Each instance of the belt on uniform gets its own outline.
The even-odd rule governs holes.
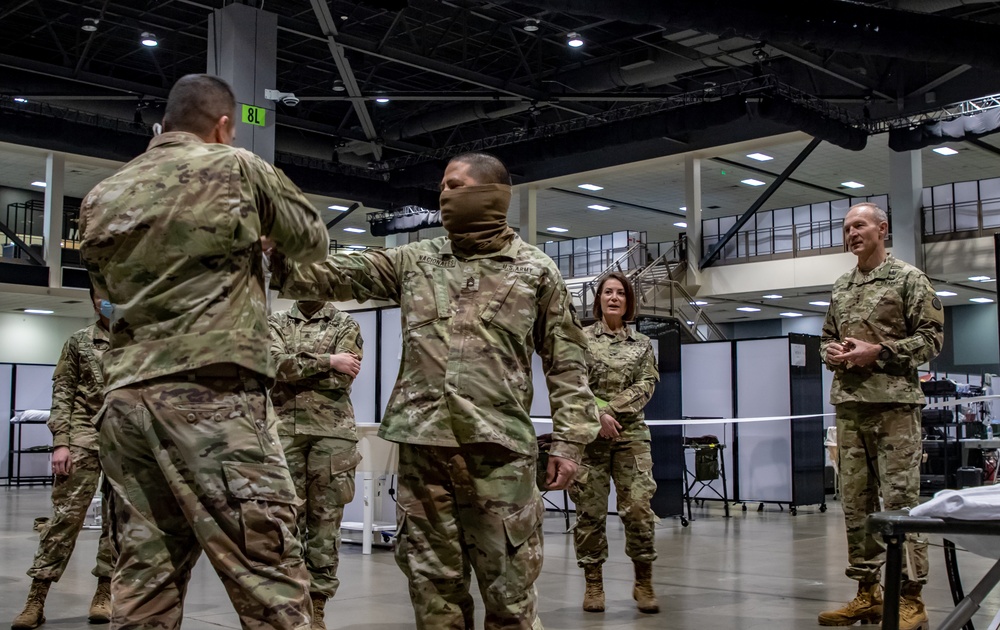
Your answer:
[[[221,363],[204,366],[185,372],[188,380],[194,381],[203,379],[226,378],[230,378],[234,379],[254,376],[258,376],[251,371],[232,363]]]

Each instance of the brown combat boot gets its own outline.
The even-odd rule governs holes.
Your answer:
[[[927,630],[929,626],[929,620],[921,595],[922,585],[917,582],[908,582],[903,583],[899,607],[899,630]]]
[[[818,617],[819,626],[850,626],[860,621],[863,624],[879,624],[882,619],[882,613],[883,605],[881,587],[877,582],[873,583],[859,582],[858,592],[855,598],[843,607],[835,610],[821,612]]]
[[[99,578],[98,586],[91,603],[87,621],[92,624],[98,624],[109,623],[111,619],[111,579],[107,577]]]
[[[30,630],[36,628],[45,622],[44,611],[44,605],[51,582],[47,580],[33,579],[29,592],[24,610],[14,619],[11,626],[12,630]]]
[[[659,605],[653,590],[652,579],[652,564],[648,562],[634,562],[635,574],[635,582],[633,592],[633,597],[637,602],[637,606],[640,612],[653,614],[659,612]]]
[[[325,605],[327,600],[326,596],[315,593],[311,594],[313,612],[312,615],[311,630],[326,630],[325,619]]]
[[[584,567],[586,583],[586,589],[583,604],[583,609],[588,612],[604,612],[605,608],[605,595],[603,589],[603,583],[602,566],[599,564],[591,564]]]

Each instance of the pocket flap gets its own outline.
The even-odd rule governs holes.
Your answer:
[[[653,468],[653,461],[650,453],[642,453],[636,456],[636,470],[643,472],[650,472]]]
[[[331,474],[338,474],[356,468],[358,464],[362,461],[362,455],[357,449],[331,454]]]
[[[301,504],[296,494],[295,488],[287,468],[272,464],[237,462],[223,462],[223,469],[227,487],[231,496],[241,500],[258,500],[268,502],[296,505]]]
[[[543,512],[543,505],[539,497],[520,510],[508,516],[503,519],[504,527],[508,540],[512,546],[517,547],[523,544],[540,528]]]

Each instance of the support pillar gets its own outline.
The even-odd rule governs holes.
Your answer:
[[[686,282],[688,286],[700,287],[702,283],[702,273],[699,266],[702,255],[702,200],[701,177],[701,159],[688,155],[685,159],[685,190],[687,249],[687,273]]]
[[[277,15],[242,4],[234,3],[212,11],[209,17],[208,30],[208,54],[207,73],[225,79],[232,87],[237,101],[235,146],[246,148],[270,163],[274,161],[275,102],[264,99],[265,89],[276,89],[277,29]],[[243,104],[264,108],[264,127],[243,122]]]
[[[537,189],[532,186],[523,186],[520,190],[519,217],[519,236],[525,242],[532,245],[537,245]]]
[[[63,203],[64,195],[65,159],[61,154],[49,153],[46,158],[46,184],[44,202],[44,216],[43,223],[44,245],[43,258],[49,270],[49,288],[62,288]]]
[[[924,268],[922,235],[922,162],[920,150],[902,152],[890,151],[889,165],[890,169],[890,187],[889,196],[891,207],[892,252],[895,257],[922,269]]]

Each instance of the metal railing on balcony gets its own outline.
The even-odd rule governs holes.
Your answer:
[[[924,241],[937,241],[958,238],[972,238],[991,235],[1000,229],[1000,198],[996,199],[981,199],[955,203],[941,204],[922,208]]]
[[[808,224],[754,229],[739,232],[720,253],[719,264],[746,262],[750,258],[766,260],[791,258],[843,252],[845,248],[843,234],[843,219],[816,222]],[[703,251],[707,249],[721,238],[716,235],[705,235],[702,239]],[[891,247],[891,231],[887,243]]]

